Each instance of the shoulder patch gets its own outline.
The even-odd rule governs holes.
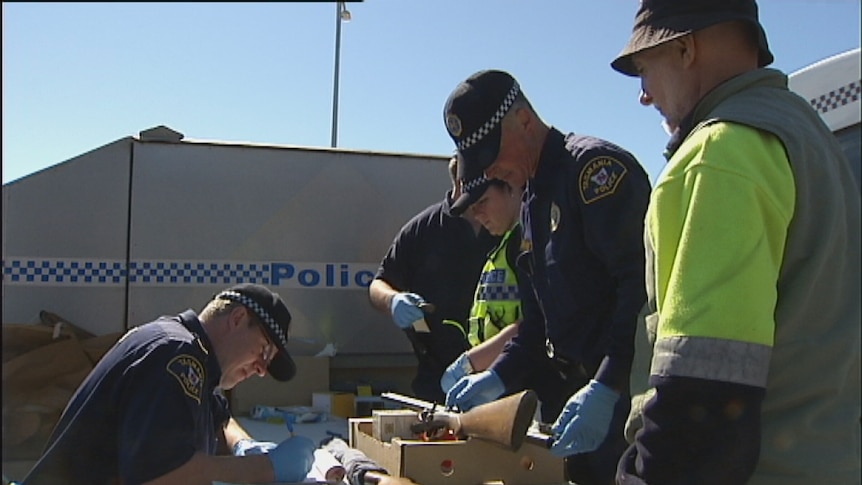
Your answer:
[[[166,369],[169,373],[175,377],[186,395],[194,399],[200,404],[204,380],[205,380],[205,371],[202,365],[197,358],[187,354],[182,354],[175,357],[167,364]]]
[[[579,179],[579,187],[581,198],[585,204],[589,204],[595,201],[613,194],[621,181],[627,173],[627,168],[618,159],[608,156],[598,156],[587,162],[581,172]]]

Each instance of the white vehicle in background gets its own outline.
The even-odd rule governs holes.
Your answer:
[[[862,92],[862,67],[860,48],[857,48],[822,60],[789,75],[789,88],[810,102],[839,140],[847,157],[850,161],[858,185],[862,186],[860,175],[860,168],[862,156],[862,130],[860,126],[860,112]]]

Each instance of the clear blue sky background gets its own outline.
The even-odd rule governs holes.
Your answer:
[[[161,123],[196,139],[325,147],[330,145],[336,13],[336,3],[55,3],[3,3],[2,22],[2,180],[6,183]],[[339,148],[446,155],[453,147],[442,123],[442,107],[450,91],[467,75],[484,68],[506,69],[515,75],[542,117],[560,129],[605,137],[633,151],[654,180],[664,162],[660,154],[667,140],[656,111],[637,105],[638,81],[615,73],[608,65],[629,37],[637,0],[371,0],[347,5],[354,19],[342,27]],[[788,72],[860,45],[860,0],[760,0],[761,15],[776,61],[773,66]]]

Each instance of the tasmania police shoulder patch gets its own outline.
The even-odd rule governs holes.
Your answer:
[[[197,358],[186,354],[182,354],[173,358],[166,366],[166,370],[177,379],[185,394],[200,403],[205,376],[205,372],[204,368]]]
[[[580,174],[579,181],[579,189],[581,197],[584,203],[588,204],[605,197],[612,195],[627,172],[625,165],[618,160],[612,157],[603,155],[594,158],[586,163]]]

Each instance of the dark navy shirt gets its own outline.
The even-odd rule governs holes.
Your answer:
[[[27,485],[57,484],[106,485],[111,484],[134,485],[154,479],[184,465],[197,451],[214,455],[220,431],[230,415],[221,391],[216,388],[222,374],[209,340],[194,312],[189,310],[177,316],[165,317],[130,330],[120,340],[98,363],[74,394],[51,435],[43,455],[23,482]]]
[[[607,385],[627,392],[633,354],[637,315],[645,303],[645,255],[643,243],[643,227],[650,189],[647,173],[630,153],[606,141],[589,136],[565,135],[552,128],[545,141],[535,176],[528,183],[522,207],[522,253],[518,259],[519,282],[524,317],[517,336],[508,344],[493,366],[510,390],[528,387],[544,391],[539,397],[544,403],[554,403],[551,412],[558,412],[571,393],[593,376]],[[577,386],[569,387],[543,382],[555,379],[560,368],[579,381]],[[546,420],[555,416],[542,416]]]
[[[439,382],[445,368],[470,346],[465,334],[453,325],[443,324],[444,319],[459,322],[466,332],[475,289],[488,254],[499,242],[500,238],[493,236],[483,228],[477,234],[467,220],[450,214],[451,196],[450,191],[444,200],[428,207],[408,221],[398,233],[380,265],[376,277],[385,281],[396,290],[416,293],[437,307],[433,313],[425,316],[431,333],[415,333],[421,344],[429,351],[427,356],[418,355],[418,371],[413,383],[413,390],[416,396],[427,401],[441,402],[445,400]]]

